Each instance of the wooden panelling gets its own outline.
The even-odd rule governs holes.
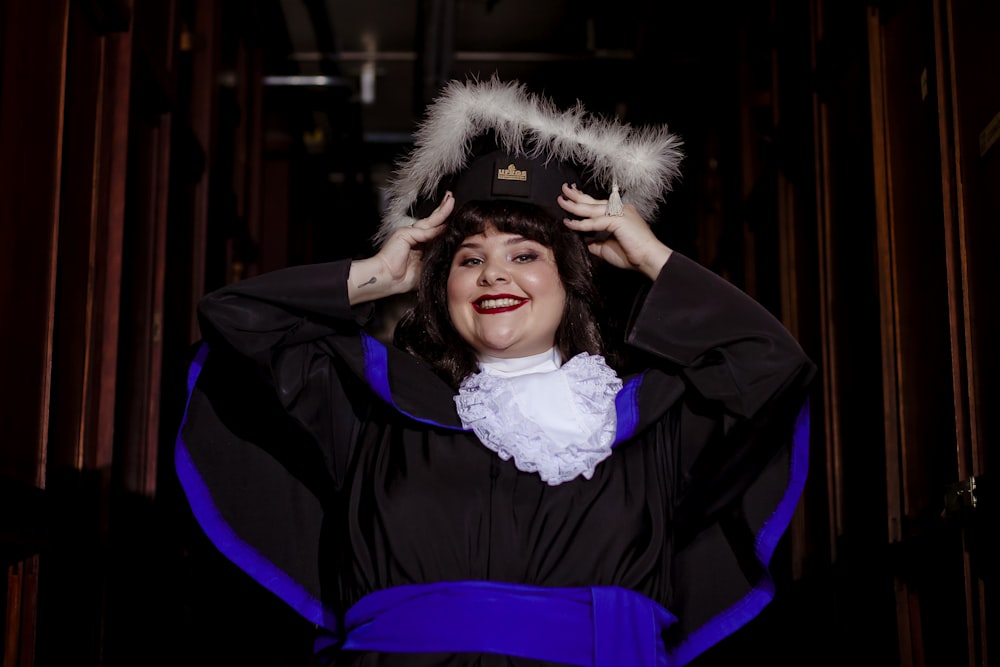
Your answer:
[[[243,129],[246,133],[246,160],[243,168],[246,172],[243,180],[245,184],[243,196],[245,203],[243,215],[250,238],[257,249],[253,261],[247,268],[247,276],[259,274],[261,270],[261,239],[263,222],[261,218],[262,200],[262,182],[264,169],[263,108],[264,53],[259,47],[251,43],[246,54],[247,66],[246,94],[244,115],[247,121]]]
[[[939,125],[944,203],[944,231],[948,281],[949,323],[956,432],[956,460],[958,480],[997,478],[999,432],[990,408],[1000,400],[1000,384],[994,371],[1000,362],[996,342],[1000,336],[1000,319],[995,306],[1000,267],[992,251],[1000,241],[1000,197],[996,186],[1000,181],[1000,95],[993,72],[1000,59],[1000,44],[993,34],[1000,18],[998,3],[943,0],[935,3],[937,59],[942,73],[939,85]],[[995,595],[990,597],[986,582],[996,576],[999,559],[992,535],[996,525],[995,505],[987,501],[962,518],[960,525],[966,550],[964,562],[967,632],[970,666],[987,665],[992,638],[994,657],[999,649]]]
[[[132,33],[127,30],[108,34],[104,38],[103,87],[100,101],[102,113],[97,130],[101,136],[99,172],[96,193],[94,293],[95,314],[92,319],[93,328],[88,393],[85,458],[84,467],[91,469],[104,469],[111,466],[113,455],[115,408],[118,356],[119,310],[121,296],[123,231],[125,222],[126,189],[128,185],[127,165],[132,56]],[[130,11],[132,1],[123,2]]]
[[[85,455],[84,437],[89,398],[87,392],[92,371],[94,340],[94,319],[102,314],[96,308],[95,279],[103,264],[98,257],[98,207],[104,91],[105,43],[77,4],[71,8],[68,41],[66,105],[67,110],[63,139],[62,191],[60,207],[56,321],[53,362],[60,372],[54,375],[52,389],[53,401],[60,406],[58,417],[51,421],[48,467],[63,466],[79,470],[83,467]]]
[[[6,443],[0,449],[0,473],[29,482],[43,484],[48,419],[58,220],[61,162],[68,0],[42,4],[28,0],[13,0],[4,4],[4,26],[0,104],[0,299],[0,346],[9,353],[0,356],[0,376],[11,380],[4,383],[0,428]]]
[[[968,607],[967,561],[959,528],[942,520],[945,490],[959,480],[958,437],[964,432],[962,402],[954,393],[965,390],[955,378],[965,373],[956,363],[961,357],[954,346],[962,309],[956,310],[957,282],[955,237],[953,221],[953,170],[942,153],[950,143],[942,138],[950,106],[938,98],[954,94],[941,83],[949,78],[939,4],[927,0],[871,9],[870,30],[873,122],[878,139],[874,148],[879,209],[879,288],[881,297],[884,400],[887,428],[885,446],[888,475],[889,535],[894,544],[894,573],[896,580],[900,654],[904,665],[973,664],[966,617],[953,611]]]
[[[1000,265],[992,251],[1000,240],[1000,190],[997,186],[1000,181],[1000,86],[996,85],[994,70],[1000,63],[1000,45],[993,32],[1000,18],[1000,7],[997,3],[950,0],[943,18],[949,31],[950,67],[949,94],[954,152],[947,157],[955,170],[955,221],[959,251],[957,268],[960,281],[954,285],[953,298],[960,299],[961,326],[965,357],[963,364],[968,374],[969,427],[970,449],[963,453],[963,470],[979,475],[998,467],[1000,428],[990,411],[1000,399],[1000,379],[994,370],[1000,367],[1000,352],[996,343],[1000,334],[1000,315],[996,307],[996,289],[1000,282]]]
[[[109,527],[112,510],[111,475],[114,452],[114,406],[117,375],[117,335],[124,200],[127,177],[123,168],[127,145],[127,117],[129,105],[130,33],[104,32],[123,23],[107,14],[98,17],[94,6],[79,2],[71,4],[66,85],[66,120],[63,138],[63,166],[56,309],[55,315],[53,399],[60,409],[52,414],[46,483],[60,509],[53,546],[40,556],[40,579],[37,660],[43,665],[78,659],[87,662],[102,654],[109,569]]]
[[[902,481],[899,466],[899,427],[895,343],[897,335],[892,301],[894,280],[890,211],[889,185],[891,181],[890,168],[884,71],[884,53],[878,12],[872,8],[869,15],[869,72],[871,84],[872,128],[874,163],[874,181],[876,196],[878,283],[880,320],[879,325],[882,347],[882,380],[884,423],[884,443],[886,462],[886,490],[888,505],[888,533],[890,541],[898,541],[902,534]]]
[[[267,223],[261,226],[259,234],[260,247],[259,264],[262,272],[282,268],[288,265],[289,212],[291,185],[291,161],[281,154],[267,157],[262,161],[261,170],[264,181],[268,183],[267,196],[261,197],[259,202],[260,216]]]
[[[0,5],[2,33],[0,37],[0,209],[0,350],[0,374],[5,380],[0,400],[0,483],[44,487],[51,391],[56,268],[65,77],[69,0],[40,3],[27,0],[11,0]],[[31,665],[34,658],[38,587],[37,556],[29,556],[6,567],[3,644],[1,652],[4,667]],[[10,536],[12,542],[31,543],[31,533]],[[23,496],[31,504],[22,510],[30,515],[37,511],[32,496]]]
[[[768,4],[769,36],[770,125],[773,145],[767,158],[773,171],[773,222],[759,226],[762,230],[760,246],[767,247],[757,261],[759,293],[770,303],[785,325],[812,358],[819,359],[818,303],[813,296],[817,288],[815,207],[813,203],[815,159],[811,139],[811,91],[794,84],[810,76],[810,33],[802,27],[809,24],[809,3],[781,3],[771,0]],[[826,523],[825,513],[813,503],[804,501],[799,504],[788,533],[790,575],[793,580],[801,579],[823,548],[816,549],[816,532],[821,534]],[[818,383],[811,397],[810,412],[811,442],[822,445],[822,403]],[[822,469],[814,461],[811,476]]]
[[[228,268],[228,283],[260,273],[259,250],[261,227],[261,181],[263,153],[263,55],[259,46],[245,36],[239,36],[234,55],[235,87],[233,91],[237,114],[232,125],[225,129],[231,133],[232,156],[231,189],[234,200],[235,227],[227,240]]]
[[[865,11],[837,2],[813,2],[813,130],[817,258],[817,309],[821,399],[817,403],[823,441],[821,474],[813,475],[811,485],[825,489],[828,518],[829,562],[863,570],[869,565],[854,561],[862,544],[885,544],[885,458],[880,446],[884,428],[882,403],[878,291],[875,283],[876,233],[867,51],[853,47],[865,38]]]
[[[205,292],[205,268],[207,256],[210,192],[214,163],[215,133],[217,129],[217,109],[216,74],[218,70],[221,10],[218,0],[207,0],[196,3],[193,25],[189,29],[191,40],[189,48],[191,59],[191,74],[190,125],[203,153],[204,159],[198,180],[193,186],[191,211],[192,217],[190,248],[191,255],[190,272],[190,288],[187,318],[188,328],[188,342],[192,343],[200,337],[195,314],[195,305]]]
[[[173,1],[163,1],[137,6],[133,36],[132,107],[129,141],[128,191],[126,215],[130,220],[123,241],[122,329],[119,350],[119,446],[115,455],[123,491],[151,498],[155,495],[159,446],[163,326],[163,311],[170,174],[172,113],[175,103],[174,45],[176,13]]]
[[[6,621],[2,651],[3,667],[29,667],[34,664],[36,630],[34,620],[37,614],[38,594],[38,556],[32,556],[10,567],[7,574],[7,589],[5,612]]]
[[[910,3],[908,10],[896,12],[883,26],[886,109],[889,187],[886,193],[890,200],[888,222],[892,256],[891,312],[896,324],[892,351],[896,358],[897,374],[894,380],[898,403],[903,512],[912,525],[904,527],[907,531],[919,530],[919,518],[939,512],[942,489],[956,479],[954,452],[955,419],[950,391],[950,369],[944,244],[942,220],[940,157],[937,144],[937,108],[934,89],[935,71],[930,1]]]
[[[840,473],[842,457],[842,442],[840,436],[840,415],[838,381],[838,352],[834,345],[833,328],[835,324],[833,309],[835,283],[832,268],[834,263],[833,226],[830,196],[831,192],[830,131],[826,105],[819,95],[819,90],[814,90],[812,111],[816,214],[818,231],[817,254],[820,356],[817,362],[821,370],[822,424],[828,529],[827,541],[830,561],[837,561],[837,536],[843,533],[844,497],[843,479]],[[811,2],[810,31],[811,35],[810,64],[813,71],[818,71],[819,46],[824,38],[822,0]]]
[[[885,454],[881,445],[884,430],[876,257],[876,226],[872,153],[872,127],[865,8],[855,3],[813,0],[807,19],[812,36],[809,48],[811,105],[808,110],[785,109],[786,116],[811,118],[812,186],[800,184],[799,191],[814,211],[813,234],[807,235],[804,222],[796,231],[815,244],[815,261],[809,256],[809,242],[801,242],[795,254],[801,268],[815,266],[815,284],[797,283],[805,309],[803,341],[815,341],[819,371],[816,381],[812,459],[805,500],[811,521],[809,536],[811,559],[804,578],[799,607],[787,617],[793,633],[805,636],[798,644],[806,655],[818,643],[826,644],[830,653],[802,658],[835,664],[850,659],[852,649],[829,639],[850,634],[875,664],[894,665],[898,655],[892,576],[887,567]],[[793,137],[782,134],[782,143],[795,143]],[[851,609],[848,621],[839,610]]]
[[[128,362],[118,391],[123,391],[119,425],[123,445],[116,453],[124,487],[128,492],[151,496],[155,493],[156,465],[159,440],[159,388],[161,364],[163,284],[165,252],[166,199],[170,156],[170,118],[165,114],[154,127],[141,122],[132,128],[130,146],[133,162],[129,170],[131,199],[129,215],[134,217],[134,225],[128,230],[124,242],[124,273],[129,279],[123,286],[123,340],[119,351]]]

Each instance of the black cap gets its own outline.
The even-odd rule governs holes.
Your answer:
[[[400,160],[388,185],[386,208],[374,239],[379,245],[395,230],[425,216],[439,204],[446,190],[453,191],[458,205],[475,200],[506,200],[531,202],[548,210],[559,220],[568,215],[556,202],[563,183],[576,183],[581,190],[597,198],[608,200],[608,215],[619,215],[624,204],[631,204],[647,222],[652,222],[657,208],[679,172],[681,140],[664,126],[638,127],[588,113],[579,102],[571,108],[559,110],[550,99],[528,92],[522,83],[501,81],[495,77],[487,81],[450,82],[428,109],[415,134],[414,149]]]
[[[467,202],[474,201],[507,200],[534,204],[542,208],[558,220],[571,215],[557,204],[563,183],[583,185],[581,171],[575,165],[538,154],[532,155],[507,151],[496,146],[496,142],[486,138],[476,141],[477,145],[465,169],[441,182],[435,197],[416,202],[411,214],[417,218],[426,216],[437,206],[446,191],[451,191],[455,198],[456,209]],[[596,192],[590,192],[595,196],[601,196]]]

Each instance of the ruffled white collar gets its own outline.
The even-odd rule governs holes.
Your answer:
[[[473,430],[483,444],[505,460],[513,459],[518,470],[538,473],[549,485],[557,485],[583,475],[587,480],[592,477],[598,464],[610,455],[616,431],[615,398],[623,383],[601,356],[582,353],[563,363],[557,349],[553,348],[543,353],[517,359],[503,359],[485,356],[480,358],[480,372],[471,375],[463,381],[455,398],[458,413],[465,428]]]

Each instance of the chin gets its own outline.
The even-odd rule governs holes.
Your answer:
[[[523,356],[516,353],[516,349],[509,345],[485,344],[481,342],[478,344],[473,346],[477,353],[481,355],[486,355],[496,357]]]
[[[478,339],[472,346],[479,353],[492,356],[501,357],[510,355],[518,350],[517,343],[503,338],[498,339],[494,338],[489,340]]]

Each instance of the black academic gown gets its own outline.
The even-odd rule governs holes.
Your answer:
[[[333,630],[342,612],[370,592],[404,584],[462,580],[482,580],[557,587],[621,586],[650,597],[679,617],[665,638],[673,664],[684,664],[752,619],[774,596],[767,565],[801,495],[807,463],[808,385],[816,369],[791,335],[765,309],[729,283],[676,252],[636,307],[625,341],[655,360],[643,373],[627,376],[617,401],[619,443],[589,481],[581,477],[555,487],[501,459],[460,426],[451,388],[418,360],[363,333],[372,306],[350,307],[346,285],[350,261],[294,267],[244,281],[207,295],[198,309],[205,341],[189,373],[190,395],[176,450],[177,471],[198,523],[224,555],[312,622]],[[534,665],[538,662],[492,655],[416,655],[344,653],[335,665]]]

